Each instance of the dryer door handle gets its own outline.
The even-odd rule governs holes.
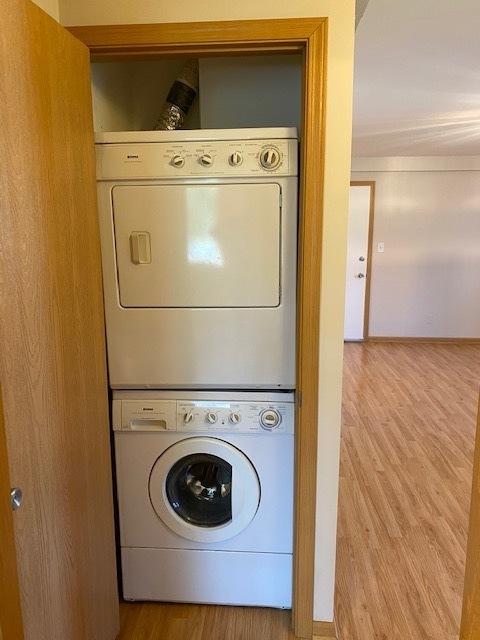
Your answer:
[[[143,264],[151,264],[151,244],[149,232],[143,231],[136,231],[131,233],[130,237],[131,263],[138,265]]]

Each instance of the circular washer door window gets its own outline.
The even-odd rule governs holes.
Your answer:
[[[155,512],[165,525],[182,537],[196,542],[213,542],[226,540],[238,534],[248,526],[255,516],[260,502],[260,485],[257,473],[249,459],[238,449],[232,445],[219,439],[206,437],[195,437],[183,440],[171,446],[156,461],[151,472],[149,485],[150,497]]]

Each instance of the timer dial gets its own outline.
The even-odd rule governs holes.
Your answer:
[[[260,418],[260,422],[262,427],[267,430],[272,430],[279,426],[281,420],[281,416],[276,410],[272,409],[267,409],[261,413]]]
[[[273,170],[279,166],[281,159],[281,155],[278,149],[274,147],[267,147],[261,151],[260,156],[260,163],[262,167],[269,170]]]

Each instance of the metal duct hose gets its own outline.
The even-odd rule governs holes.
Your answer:
[[[171,87],[159,118],[154,128],[156,130],[173,130],[181,128],[198,91],[198,60],[189,60],[182,69],[179,75]]]

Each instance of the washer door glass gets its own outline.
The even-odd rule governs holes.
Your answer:
[[[245,529],[254,519],[260,504],[261,490],[259,478],[253,464],[241,450],[229,443],[216,438],[200,436],[182,439],[165,450],[154,463],[149,477],[149,493],[152,506],[157,516],[170,530],[186,539],[197,542],[217,542],[230,539]]]
[[[226,524],[232,520],[232,466],[224,460],[214,455],[203,453],[197,453],[183,457],[173,466],[167,476],[166,483],[166,490],[168,501],[176,513],[185,521],[200,527],[216,527]]]

